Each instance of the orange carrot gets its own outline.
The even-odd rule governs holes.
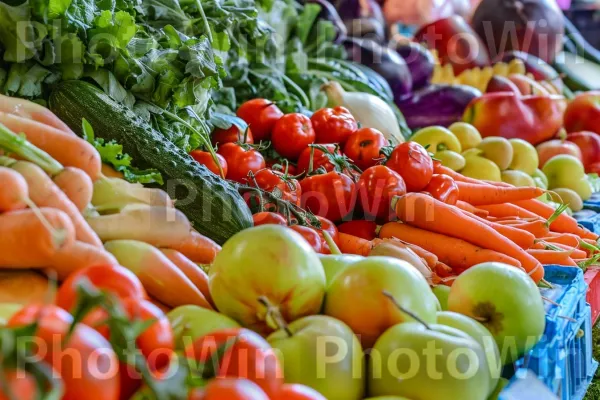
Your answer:
[[[443,263],[438,261],[435,265],[433,269],[433,270],[438,277],[445,278],[449,277],[455,274],[452,268],[447,265]]]
[[[173,309],[154,298],[151,297],[147,299],[149,301],[161,310],[165,314],[171,311]]]
[[[35,270],[6,270],[0,271],[0,303],[4,312],[6,305],[13,305],[42,304],[52,300],[51,296],[53,289],[48,279]],[[22,307],[18,307],[16,311]]]
[[[544,271],[540,263],[513,242],[487,225],[472,217],[465,215],[463,211],[453,206],[446,204],[421,193],[409,193],[396,199],[395,209],[399,218],[409,224],[423,229],[464,240],[482,248],[493,250],[507,255],[517,260],[532,278],[535,282],[539,282],[544,277]]]
[[[31,120],[26,119],[15,115],[0,112],[0,122],[15,133],[23,133],[29,142],[48,153],[53,158],[64,166],[70,166],[80,168],[94,181],[100,177],[101,165],[101,161],[100,156],[93,146],[84,140],[47,125]]]
[[[571,258],[585,258],[587,257],[587,253],[585,251],[572,247],[559,243],[552,243],[551,245],[561,249],[561,250],[568,251],[570,254]],[[541,244],[545,247],[542,249],[553,250],[547,248],[547,243],[545,246],[543,242]]]
[[[191,231],[188,239],[176,245],[169,246],[170,249],[175,250],[181,253],[186,257],[195,263],[204,264],[211,264],[219,251],[222,250],[220,246],[210,239],[202,235],[195,231]]]
[[[535,236],[527,231],[521,230],[511,226],[499,224],[495,222],[490,221],[472,214],[462,211],[467,215],[492,228],[505,237],[512,241],[516,244],[523,249],[528,249],[534,244],[535,240]]]
[[[572,260],[570,256],[570,252],[566,251],[540,250],[536,249],[531,249],[526,251],[541,263],[545,265],[552,265],[573,266],[577,267],[577,264]]]
[[[347,254],[354,254],[358,255],[367,256],[372,248],[372,242],[355,236],[339,232],[339,241],[338,245],[342,253]]]
[[[115,169],[108,165],[103,163],[101,167],[101,172],[104,177],[111,178],[115,178],[124,179],[124,177],[123,173],[116,171]]]
[[[48,109],[36,103],[19,98],[0,95],[0,111],[36,121],[43,124],[53,127],[66,133],[73,136],[76,136],[72,130],[54,114]]]
[[[485,184],[477,184],[462,182],[456,182],[459,189],[459,199],[475,206],[482,205],[499,204],[523,200],[533,199],[544,194],[542,189],[535,187],[505,187],[493,186]]]
[[[529,218],[533,218],[538,217],[538,215],[515,205],[508,203],[504,203],[506,204],[479,205],[478,208],[489,212],[489,215],[494,217],[501,218],[508,217]]]
[[[553,232],[549,232],[549,234],[545,237],[540,239],[550,243],[559,243],[573,247],[578,247],[580,238],[577,235],[564,233],[562,234],[558,234]]]
[[[438,257],[439,261],[450,266],[454,272],[459,273],[475,265],[485,262],[495,261],[505,263],[517,267],[521,266],[520,262],[508,256],[498,252],[479,247],[468,242],[457,238],[421,229],[405,224],[394,222],[384,224],[380,231],[380,237],[395,237],[405,241],[409,241],[426,250],[434,254]]]
[[[459,200],[458,200],[455,206],[463,210],[484,218],[488,217],[489,213],[487,211],[477,208],[470,204],[466,202]]]
[[[540,219],[535,221],[509,221],[499,222],[497,223],[526,231],[532,234],[537,238],[541,238],[547,236],[549,233],[549,229],[546,222]]]
[[[54,182],[67,196],[80,211],[84,211],[88,205],[90,205],[93,193],[93,184],[89,176],[80,169],[72,167],[65,167],[60,173],[53,177]]]
[[[11,169],[3,167],[0,167],[0,213],[10,211],[22,210],[27,207],[27,200],[29,197],[29,189],[26,181],[19,173]]]
[[[208,284],[208,275],[198,266],[179,252],[171,249],[160,249],[163,254],[176,266],[183,272],[186,276],[202,293],[207,300],[214,306],[214,304],[210,292]]]
[[[477,184],[484,184],[484,182],[480,180],[468,177],[461,174],[451,169],[440,164],[434,167],[434,174],[443,174],[451,177],[457,182],[463,182]]]
[[[118,265],[117,260],[108,252],[103,249],[83,242],[75,241],[73,244],[63,247],[52,256],[48,260],[44,265],[46,274],[50,277],[56,277],[59,281],[63,281],[67,279],[69,275],[79,270],[90,266],[99,265]]]

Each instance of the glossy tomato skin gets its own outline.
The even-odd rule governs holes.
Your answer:
[[[255,175],[253,185],[254,181],[258,187],[268,192],[272,192],[276,191],[282,195],[281,198],[299,206],[301,198],[301,187],[297,179],[286,177],[284,173],[283,173],[269,169],[264,169],[257,172]]]
[[[284,115],[283,113],[272,101],[258,98],[247,101],[240,106],[237,111],[237,116],[245,121],[249,125],[253,132],[255,140],[258,142],[270,139],[272,131],[276,122]]]
[[[285,384],[281,392],[279,397],[274,398],[273,400],[327,400],[324,396],[315,390],[309,387],[299,384]]]
[[[377,223],[373,221],[361,220],[352,220],[338,225],[338,230],[339,232],[351,235],[362,238],[366,240],[374,240],[377,236]]]
[[[394,218],[395,214],[391,207],[392,199],[396,196],[401,196],[406,194],[406,186],[402,176],[385,166],[381,165],[376,165],[364,171],[357,183],[358,201],[364,212],[368,218],[374,218],[381,221],[388,221]]]
[[[315,148],[313,151],[313,166],[312,170],[314,171],[321,167],[325,169],[325,171],[329,172],[334,170],[335,166],[330,159],[324,152],[320,150]],[[303,150],[298,159],[297,168],[297,174],[309,172],[311,151],[311,147],[308,147]],[[338,147],[336,151],[336,145],[332,144],[324,144],[323,146],[329,150],[332,154],[336,154],[341,156],[341,152]]]
[[[347,175],[334,171],[325,174],[309,176],[300,182],[302,189],[302,206],[317,215],[323,216],[331,221],[336,222],[352,212],[356,202],[356,186],[353,180]]]
[[[342,144],[346,142],[352,133],[358,129],[358,125],[355,119],[352,115],[349,110],[341,106],[333,108],[324,108],[317,111],[312,115],[311,120],[316,136],[316,143],[338,143]]]
[[[214,379],[203,389],[197,389],[192,392],[188,398],[188,400],[269,400],[269,398],[261,388],[250,380],[235,378],[222,378],[218,379]]]
[[[190,153],[190,156],[200,164],[206,167],[217,176],[221,176],[218,165],[215,162],[210,152],[199,150],[195,150]],[[224,157],[220,154],[216,154],[216,157],[220,165],[224,175],[227,176],[227,163]]]
[[[254,139],[253,134],[250,128],[245,131],[241,130],[237,125],[233,124],[230,128],[226,129],[215,128],[211,136],[211,142],[213,146],[221,146],[227,143],[239,143],[254,144]]]
[[[447,175],[441,174],[434,174],[426,188],[424,190],[432,195],[436,199],[448,204],[454,205],[457,203],[459,196],[459,188],[453,178]]]
[[[315,142],[315,132],[312,126],[311,120],[305,115],[298,113],[291,113],[280,118],[275,125],[272,134],[272,144],[277,153],[286,158],[293,160],[297,160],[303,150]]]
[[[311,246],[317,253],[323,253],[323,242],[321,237],[317,231],[311,228],[304,226],[298,225],[294,225],[289,228],[301,235]]]
[[[410,192],[421,191],[428,185],[433,173],[433,161],[425,148],[420,144],[413,142],[406,142],[397,146],[392,152],[385,165],[402,176],[406,184],[407,190]]]
[[[253,221],[255,226],[270,224],[274,224],[283,226],[287,226],[287,222],[283,216],[277,213],[273,212],[260,212],[253,215]]]
[[[219,147],[218,153],[224,157],[228,166],[228,170],[227,179],[246,184],[248,183],[248,176],[249,172],[257,173],[260,170],[266,167],[265,161],[262,155],[256,150],[252,148],[245,148],[239,144],[227,143]]]
[[[0,382],[0,400],[12,400],[8,393],[13,395],[15,399],[22,400],[34,400],[38,398],[37,394],[38,390],[35,377],[23,370],[5,369],[4,371],[4,377],[6,381],[6,387],[3,382]]]
[[[370,128],[361,128],[353,133],[348,139],[344,147],[344,154],[352,160],[360,169],[364,170],[379,163],[381,149],[387,145],[387,141],[382,133],[376,129]]]

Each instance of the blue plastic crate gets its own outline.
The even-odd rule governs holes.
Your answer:
[[[583,226],[589,230],[596,233],[600,233],[600,214],[596,212],[600,211],[600,204],[599,202],[597,208],[586,208],[589,210],[593,210],[597,213],[590,217],[584,215],[582,219],[577,218],[577,214],[575,216],[579,224]]]

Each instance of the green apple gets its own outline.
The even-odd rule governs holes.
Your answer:
[[[370,354],[368,377],[368,388],[370,396],[394,395],[423,400],[485,400],[493,388],[490,376],[487,370],[486,357],[483,349],[479,343],[464,332],[448,326],[437,324],[424,325],[418,322],[399,323],[385,331],[377,341]]]
[[[25,306],[21,304],[13,303],[2,303],[0,306],[0,327],[5,326],[10,318]]]
[[[532,175],[536,170],[538,168],[539,160],[538,154],[536,148],[528,142],[522,139],[510,139],[509,141],[513,149],[513,158],[509,168],[515,170],[519,170],[524,172],[529,175]]]
[[[410,400],[405,397],[393,396],[379,396],[377,397],[370,397],[363,400]]]
[[[365,380],[362,348],[358,339],[347,325],[332,317],[321,315],[315,315],[302,318],[289,324],[286,329],[282,329],[271,334],[267,340],[276,351],[281,360],[286,383],[298,383],[314,388],[329,400],[361,400],[364,395]]]
[[[501,176],[503,182],[519,187],[534,187],[536,186],[535,182],[533,178],[522,171],[516,170],[506,170],[502,172]]]
[[[546,176],[542,170],[538,168],[537,168],[535,172],[532,175],[535,181],[536,179],[536,178],[540,180],[542,184],[541,186],[537,186],[546,189],[548,188],[548,180]]]
[[[500,182],[501,180],[501,170],[494,162],[486,158],[473,154],[465,156],[466,161],[466,165],[464,169],[459,172],[464,175],[476,179],[486,180]]]
[[[448,310],[448,298],[450,291],[450,287],[445,285],[437,285],[432,288],[432,291],[438,300],[442,311],[444,311]]]
[[[440,151],[449,150],[458,153],[462,152],[461,144],[455,135],[451,131],[444,127],[440,126],[432,126],[418,130],[410,139],[411,141],[416,142],[427,148],[428,151],[435,154]]]
[[[495,389],[489,397],[488,400],[499,400],[500,393],[502,392],[504,388],[508,385],[509,381],[505,378],[500,378],[497,385]]]
[[[196,339],[218,330],[229,328],[236,328],[240,326],[237,322],[226,316],[217,312],[194,305],[186,305],[175,308],[166,314],[172,327],[176,345],[180,349],[184,348]]]
[[[349,265],[365,258],[361,256],[347,254],[337,255],[329,254],[325,255],[323,254],[319,254],[319,257],[323,266],[326,278],[327,287],[336,275],[343,270]]]
[[[398,323],[413,319],[408,315],[401,311],[384,292],[391,294],[396,302],[430,324],[435,322],[437,307],[437,299],[431,291],[427,281],[415,267],[405,261],[389,257],[373,256],[352,264],[334,278],[327,291],[324,307],[324,314],[334,317],[346,323],[360,339],[362,344],[365,349],[371,348],[377,338],[388,328]]]
[[[508,169],[513,158],[513,148],[508,140],[502,137],[491,136],[483,139],[477,148],[482,151],[482,156],[492,161],[502,170]]]
[[[575,212],[583,210],[583,202],[580,196],[574,191],[570,189],[564,188],[553,188],[553,193],[559,196],[562,203],[567,204],[571,210]]]
[[[211,267],[209,277],[209,288],[217,309],[235,320],[243,326],[262,334],[267,334],[276,329],[270,322],[269,316],[277,309],[289,323],[302,317],[319,313],[325,293],[326,283],[325,272],[318,256],[309,244],[301,235],[286,227],[277,225],[263,225],[243,230],[230,238],[217,255]]]
[[[476,147],[481,143],[482,139],[480,132],[473,125],[463,122],[458,122],[451,125],[448,129],[456,136],[460,143],[463,151]]]
[[[466,161],[462,155],[456,152],[449,150],[440,151],[434,154],[434,158],[438,160],[445,166],[455,171],[458,171],[464,168]]]
[[[539,340],[544,332],[545,324],[545,311],[542,297],[538,288],[532,279],[520,269],[501,263],[490,262],[476,265],[459,275],[452,285],[448,301],[449,310],[469,316],[480,322],[492,333],[500,350],[503,366],[515,361],[533,347]]]
[[[547,177],[549,185],[548,188],[552,190],[556,188],[566,188],[575,191],[583,201],[588,200],[592,194],[592,188],[590,183],[587,179],[582,162],[572,155],[561,154],[553,157],[547,161],[542,170]]]

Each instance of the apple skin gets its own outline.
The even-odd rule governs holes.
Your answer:
[[[600,121],[600,91],[589,91],[578,94],[574,99],[572,99],[569,103],[564,115],[564,126],[568,133],[569,132],[592,131],[590,132],[600,133],[600,126],[597,121]]]
[[[473,125],[463,122],[456,122],[448,128],[458,139],[461,145],[462,151],[477,147],[482,140],[481,134],[479,132]]]
[[[405,397],[395,396],[376,396],[378,397],[372,397],[366,398],[363,400],[410,400]]]
[[[543,86],[534,80],[525,75],[519,74],[512,74],[507,78],[513,82],[519,89],[521,95],[539,95],[544,96],[550,94]]]
[[[367,349],[372,347],[378,337],[388,328],[398,323],[413,320],[399,309],[383,292],[388,291],[400,305],[410,310],[427,323],[435,323],[437,308],[437,299],[431,291],[426,280],[420,272],[408,262],[390,257],[374,256],[352,264],[334,278],[327,291],[324,307],[324,314],[337,318],[346,323],[360,339],[363,348]]]
[[[580,160],[573,156],[561,154],[554,157],[547,161],[543,169],[544,174],[547,176],[550,190],[557,188],[566,188],[575,191],[583,201],[588,200],[592,194],[592,187],[585,174],[584,167]]]
[[[500,378],[496,387],[492,393],[487,400],[499,400],[499,398],[500,394],[503,390],[509,383],[509,381],[505,378]]]
[[[232,328],[238,328],[241,326],[232,319],[220,313],[194,305],[184,305],[176,308],[167,313],[166,315],[172,327],[175,338],[176,348],[183,349],[196,339],[204,336],[218,330]]]
[[[538,151],[539,163],[538,168],[542,168],[548,160],[557,155],[561,154],[565,154],[572,155],[582,161],[582,153],[580,149],[576,144],[572,142],[555,139],[540,144],[536,147],[537,153]]]
[[[318,254],[319,257],[323,266],[326,278],[326,283],[328,287],[335,276],[340,272],[353,263],[364,259],[364,257],[357,255],[344,254],[340,255],[322,254]]]
[[[501,181],[501,171],[497,164],[486,158],[473,154],[465,156],[466,166],[461,170],[461,174],[471,178],[499,182]],[[475,149],[471,149],[470,151]]]
[[[543,301],[539,290],[534,282],[526,273],[519,269],[502,263],[489,262],[476,265],[462,273],[453,283],[448,300],[449,310],[469,316],[476,319],[484,319],[483,324],[494,336],[502,357],[502,364],[506,365],[515,361],[533,347],[543,335],[545,327],[545,311]]]
[[[489,81],[486,89],[486,93],[503,92],[513,93],[520,96],[521,94],[519,87],[506,77],[499,75],[494,75]]]
[[[570,189],[564,188],[556,188],[552,191],[557,195],[561,197],[562,203],[567,204],[573,212],[577,212],[582,210],[584,205],[582,200],[578,193]]]
[[[329,400],[361,400],[364,395],[365,382],[363,354],[359,340],[349,327],[342,322],[332,317],[321,315],[315,315],[302,318],[289,324],[288,328],[292,333],[291,337],[282,329],[271,334],[267,340],[281,358],[286,383],[298,383],[311,387],[319,392]],[[327,362],[327,357],[336,358],[330,347],[336,347],[343,358],[336,362]]]
[[[539,164],[538,154],[534,146],[528,142],[522,139],[515,139],[517,138],[508,140],[513,148],[513,158],[509,168],[515,170],[520,170],[532,176]]]
[[[377,341],[371,352],[368,373],[368,391],[371,396],[395,395],[422,400],[485,400],[494,388],[487,367],[484,351],[479,343],[464,332],[448,326],[437,324],[431,324],[428,329],[420,322],[404,322],[396,325],[387,330]],[[468,376],[459,377],[451,369],[457,367],[463,373],[467,372]],[[459,366],[451,359],[460,353],[462,362]]]
[[[432,291],[438,300],[438,301],[440,305],[441,311],[447,311],[448,309],[448,298],[450,291],[450,286],[442,285],[437,285],[432,288]]]
[[[435,153],[434,157],[441,162],[444,166],[449,168],[455,171],[459,171],[465,167],[466,161],[464,157],[460,154],[456,152],[448,150],[443,150]]]
[[[510,184],[517,187],[535,187],[536,185],[534,179],[529,175],[522,171],[514,170],[507,170],[502,172],[501,177],[502,175],[502,181]]]
[[[586,171],[589,172],[591,167],[594,163],[600,162],[600,135],[596,133],[587,131],[569,133],[567,136],[567,141],[575,143],[581,151],[582,158],[581,159]]]
[[[476,147],[483,152],[481,155],[497,164],[501,171],[508,168],[513,158],[513,148],[507,139],[500,137],[488,137],[483,139],[481,143]]]

